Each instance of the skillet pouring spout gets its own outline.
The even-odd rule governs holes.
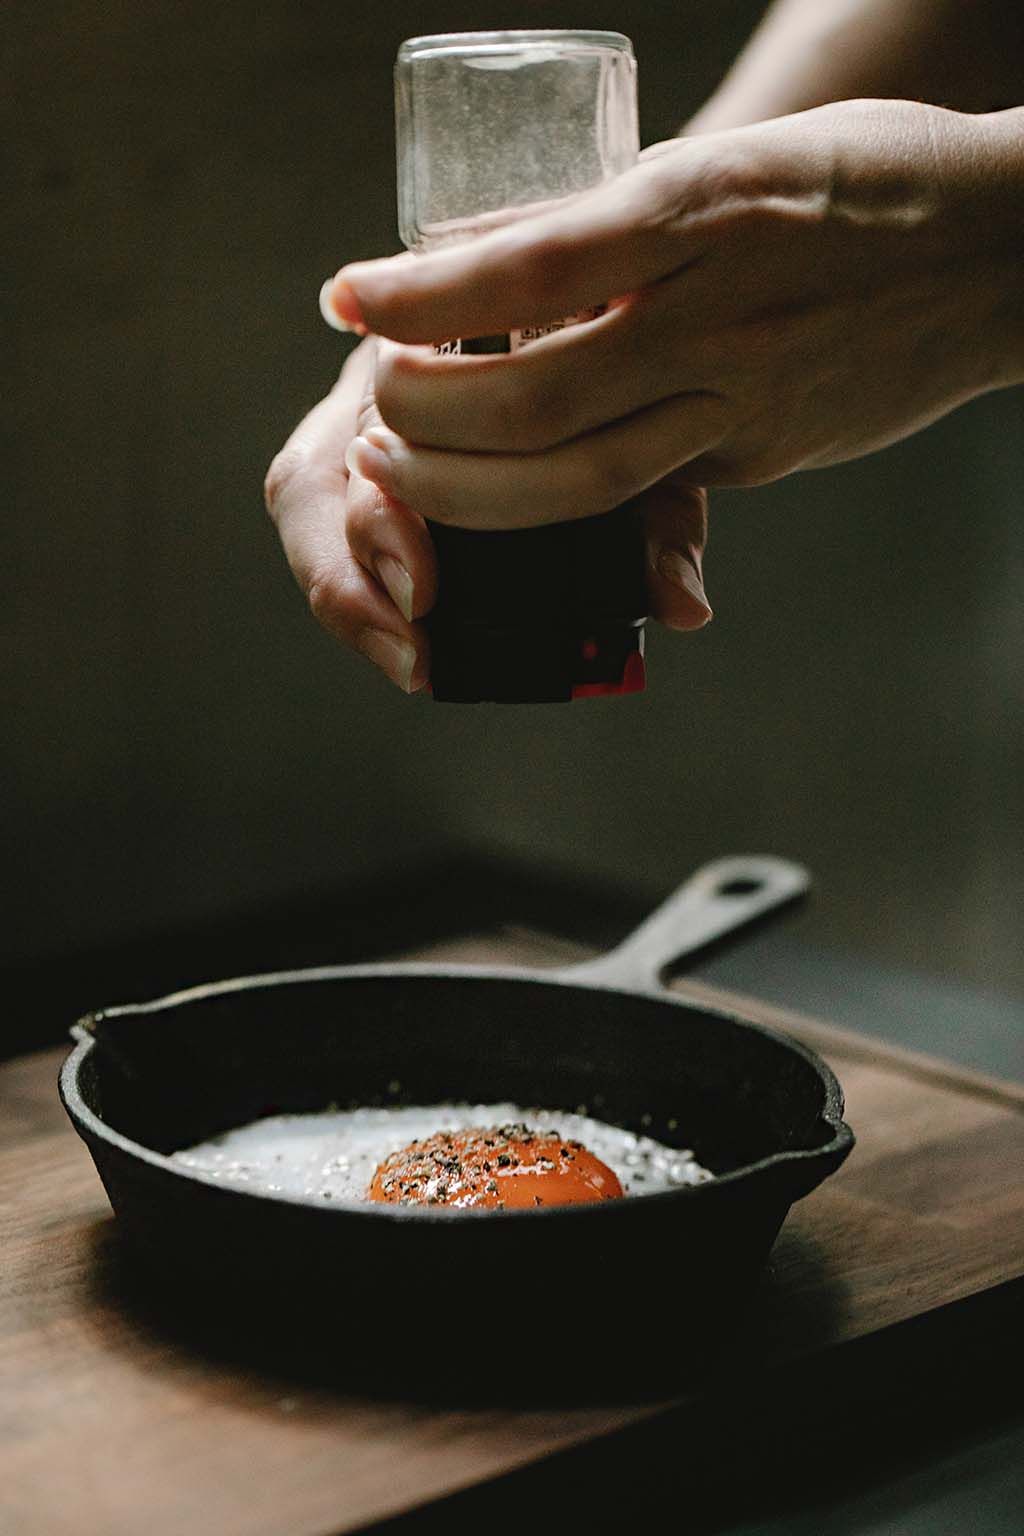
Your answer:
[[[91,1015],[61,1073],[62,1101],[96,1164],[128,1244],[178,1316],[213,1310],[247,1332],[312,1329],[327,1359],[347,1317],[345,1370],[355,1370],[352,1331],[376,1340],[371,1369],[381,1378],[417,1359],[426,1379],[505,1366],[504,1384],[542,1358],[609,1374],[612,1353],[628,1371],[666,1365],[664,1318],[673,1317],[673,1349],[689,1350],[754,1282],[790,1207],[838,1168],[853,1146],[838,1082],[826,1064],[800,1043],[731,1012],[696,1004],[660,986],[669,964],[796,898],[808,888],[807,872],[780,860],[740,857],[703,868],[614,952],[562,971],[420,964],[331,967],[234,979]],[[320,1111],[331,1105],[441,1105],[454,1102],[576,1110],[695,1155],[716,1177],[705,1183],[591,1205],[463,1212],[442,1207],[314,1203],[222,1184],[171,1154],[269,1114]],[[456,1300],[481,1317],[486,1341],[454,1322]],[[431,1329],[419,1325],[428,1301],[446,1321]],[[500,1304],[521,1291],[523,1305]]]

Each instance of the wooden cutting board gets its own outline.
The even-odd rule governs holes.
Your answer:
[[[453,1410],[353,1397],[223,1366],[166,1339],[118,1301],[115,1226],[90,1158],[59,1107],[54,1080],[64,1051],[49,1051],[0,1067],[0,1530],[7,1536],[186,1536],[311,1536],[350,1531],[669,1410],[670,1404],[615,1404],[566,1410],[490,1407]],[[858,1146],[840,1173],[793,1209],[747,1321],[744,1364],[752,1373],[852,1341],[1024,1276],[1024,1086],[996,1081],[695,982],[681,982],[674,989],[696,1001],[727,1005],[811,1044],[841,1077]],[[581,958],[581,952],[540,936],[519,932],[434,948],[429,957],[543,964]]]

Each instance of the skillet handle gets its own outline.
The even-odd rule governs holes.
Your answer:
[[[598,957],[563,969],[561,975],[578,983],[606,985],[630,991],[657,991],[668,966],[806,893],[812,882],[808,871],[800,865],[771,856],[750,856],[725,857],[705,865],[681,886],[617,947]]]

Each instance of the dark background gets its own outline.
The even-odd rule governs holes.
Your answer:
[[[716,620],[695,638],[652,634],[647,696],[564,707],[451,709],[405,698],[317,630],[292,583],[261,505],[262,472],[294,423],[333,380],[346,345],[318,319],[317,288],[344,261],[396,248],[390,66],[399,40],[415,32],[501,25],[607,26],[631,33],[639,57],[644,142],[668,136],[714,85],[763,7],[745,0],[670,5],[378,3],[369,8],[310,0],[214,6],[194,0],[39,1],[6,13],[9,316],[4,344],[8,421],[1,640],[7,701],[0,851],[9,895],[3,957],[20,975],[52,976],[81,956],[138,940],[165,946],[159,984],[200,979],[193,959],[172,975],[180,934],[210,933],[201,966],[217,972],[216,936],[281,913],[326,912],[335,893],[369,888],[365,947],[387,947],[389,892],[465,848],[480,869],[552,870],[644,905],[704,859],[726,851],[773,851],[810,864],[820,889],[802,930],[810,943],[1024,997],[1023,889],[1024,415],[1020,390],[979,400],[909,442],[857,464],[715,497],[706,581]],[[434,900],[422,873],[406,885],[423,908]],[[342,957],[327,929],[315,959]]]

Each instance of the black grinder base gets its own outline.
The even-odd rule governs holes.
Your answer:
[[[440,579],[438,599],[428,621],[431,644],[431,689],[437,702],[565,702],[584,697],[639,692],[645,687],[643,648],[647,600],[644,532],[638,509],[628,503],[608,514],[521,530],[480,532],[429,524],[438,556]]]

